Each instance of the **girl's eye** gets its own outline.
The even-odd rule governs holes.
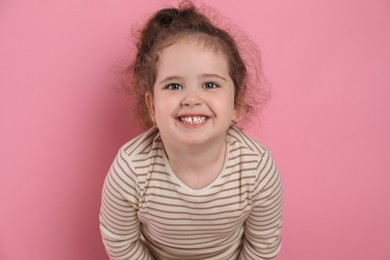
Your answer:
[[[218,85],[216,83],[212,82],[207,82],[202,86],[206,89],[214,89],[218,87]]]
[[[183,88],[181,85],[176,83],[171,83],[173,84],[170,84],[166,87],[170,90],[179,90]]]

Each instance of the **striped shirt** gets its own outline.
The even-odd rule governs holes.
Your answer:
[[[176,177],[169,165],[158,130],[153,128],[122,146],[113,163],[104,182],[100,218],[100,229],[107,252],[111,259],[222,259],[274,259],[280,250],[281,240],[282,206],[282,186],[280,176],[269,151],[232,126],[227,133],[227,148],[223,169],[217,178],[206,187],[198,190],[189,188]]]

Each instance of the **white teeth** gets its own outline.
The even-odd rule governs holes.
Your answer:
[[[193,117],[180,117],[180,120],[185,123],[192,124],[198,124],[203,122],[206,121],[206,117],[202,116],[197,116]]]

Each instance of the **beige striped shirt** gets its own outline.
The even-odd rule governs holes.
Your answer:
[[[274,259],[280,250],[282,214],[282,186],[280,177],[269,151],[232,126],[227,133],[227,150],[223,169],[217,178],[205,188],[194,190],[182,183],[175,175],[169,165],[158,130],[154,128],[130,141],[121,148],[108,173],[104,184],[100,217],[100,227],[106,250],[111,259],[222,259]]]

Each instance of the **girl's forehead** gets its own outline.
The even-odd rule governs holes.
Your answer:
[[[176,38],[165,44],[156,54],[155,76],[154,83],[162,78],[181,76],[184,76],[199,77],[199,75],[206,75],[217,74],[231,81],[231,77],[229,61],[225,53],[221,47],[215,43],[211,42],[211,38],[204,39],[204,36],[191,35],[187,35],[184,37]]]
[[[229,63],[226,55],[221,48],[206,44],[202,41],[195,40],[192,38],[185,37],[187,38],[182,38],[166,46],[157,53],[157,65],[156,69],[159,70],[160,65],[175,62],[180,62],[182,66],[185,66],[192,62],[196,60],[201,62],[203,67],[209,67],[210,63],[214,64],[217,63],[224,68],[229,68]]]
[[[161,50],[159,54],[158,63],[163,64],[176,65],[175,62],[180,62],[179,67],[185,67],[190,64],[197,63],[205,68],[212,67],[212,65],[217,65],[227,69],[228,65],[227,59],[225,54],[218,48],[213,48],[208,45],[205,45],[196,41],[191,41],[191,39],[182,39],[170,45]]]

